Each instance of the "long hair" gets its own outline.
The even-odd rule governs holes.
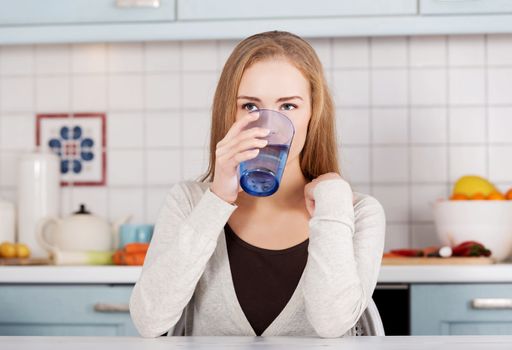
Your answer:
[[[257,62],[270,58],[283,57],[292,63],[310,83],[311,95],[311,116],[308,126],[306,141],[299,157],[301,170],[306,179],[311,180],[326,172],[335,172],[340,174],[337,149],[334,105],[324,76],[322,64],[310,44],[298,36],[288,32],[278,31],[268,31],[251,36],[238,43],[224,65],[215,93],[213,102],[210,141],[210,153],[208,171],[200,178],[200,182],[213,181],[215,170],[215,155],[217,143],[223,139],[232,125],[236,121],[237,103],[237,94],[243,74],[248,67]]]

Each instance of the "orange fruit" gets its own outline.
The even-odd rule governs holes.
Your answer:
[[[480,193],[476,193],[469,198],[472,200],[486,200],[487,198],[484,194]]]
[[[450,198],[450,200],[466,200],[470,199],[464,194],[457,193],[453,194]]]
[[[509,189],[505,195],[505,198],[508,200],[512,200],[512,188],[510,189]]]
[[[505,198],[502,193],[501,193],[497,191],[494,191],[490,193],[487,198],[489,200],[505,200]]]

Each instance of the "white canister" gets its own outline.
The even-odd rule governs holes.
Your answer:
[[[29,245],[33,257],[48,257],[48,253],[38,242],[36,236],[37,227],[41,219],[51,216],[58,216],[60,211],[60,165],[59,157],[53,153],[37,152],[25,154],[21,157],[19,162],[18,185],[18,242]]]
[[[8,241],[9,242],[15,242],[15,206],[13,203],[0,199],[0,242]]]

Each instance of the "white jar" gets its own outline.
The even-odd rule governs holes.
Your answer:
[[[0,242],[5,242],[5,241],[14,243],[15,239],[15,220],[16,222],[15,213],[15,205],[8,201],[0,199]]]
[[[18,242],[27,244],[32,253],[31,257],[48,257],[48,253],[38,242],[36,236],[37,227],[41,219],[48,217],[54,217],[59,215],[60,209],[60,166],[59,157],[52,153],[35,152],[23,155],[19,160],[18,187]]]

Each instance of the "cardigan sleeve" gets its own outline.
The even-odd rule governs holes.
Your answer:
[[[196,286],[206,267],[208,261],[216,248],[217,240],[225,224],[237,206],[227,202],[215,195],[208,187],[197,204],[192,206],[184,183],[176,183],[169,191],[156,223],[153,235],[139,279],[135,285],[130,298],[130,312],[132,320],[139,333],[144,337],[156,337],[168,332],[172,332],[184,309],[192,297]]]
[[[385,216],[383,208],[375,198],[365,195],[354,204],[352,191],[348,183],[342,179],[330,179],[318,183],[314,190],[315,210],[309,222],[310,236],[309,235],[308,259],[304,272],[303,294],[305,301],[307,318],[320,337],[341,337],[355,325],[368,305],[377,281],[384,246],[385,224]]]

